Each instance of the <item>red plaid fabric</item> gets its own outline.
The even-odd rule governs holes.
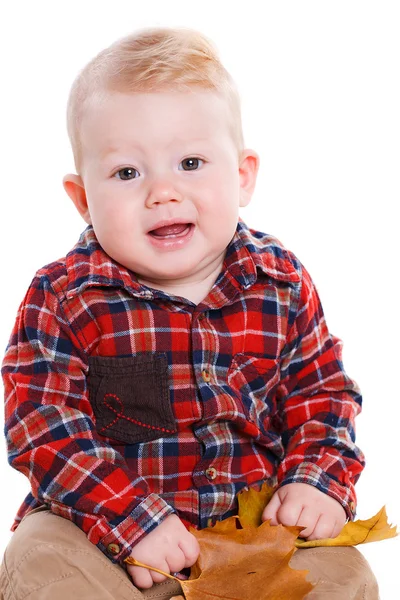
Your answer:
[[[13,527],[33,508],[44,503],[55,513],[74,521],[106,555],[111,542],[121,550],[110,559],[121,562],[141,538],[173,511],[186,523],[199,528],[236,512],[238,490],[265,481],[274,486],[297,482],[309,483],[338,500],[352,517],[355,505],[354,485],[364,465],[363,455],[354,444],[354,419],[362,404],[358,388],[342,369],[340,341],[329,334],[315,286],[299,260],[272,236],[249,229],[240,220],[234,237],[227,250],[224,268],[206,299],[200,305],[139,284],[134,274],[111,259],[101,248],[90,225],[70,254],[38,271],[19,310],[2,368],[5,388],[5,421],[10,464],[30,478],[31,492],[20,509]]]

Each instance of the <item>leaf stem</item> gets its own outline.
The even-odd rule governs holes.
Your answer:
[[[145,568],[154,571],[163,575],[169,578],[177,581],[180,582],[180,580],[176,577],[170,574],[151,566],[142,563],[131,557],[127,557],[124,561],[125,562],[132,565]]]

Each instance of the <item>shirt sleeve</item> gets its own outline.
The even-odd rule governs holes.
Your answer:
[[[280,485],[297,482],[310,484],[339,501],[346,511],[348,518],[354,518],[356,503],[356,498],[354,486],[364,466],[364,456],[355,444],[355,418],[361,409],[361,397],[357,384],[346,375],[342,363],[342,345],[339,339],[331,336],[328,330],[318,294],[307,271],[302,266],[302,284],[295,318],[288,335],[287,343],[281,357],[281,380],[277,393],[282,440],[285,450],[285,456],[278,469],[278,481]]]
[[[133,545],[175,510],[156,494],[150,493],[146,481],[128,468],[122,456],[97,433],[86,386],[87,357],[63,311],[62,306],[47,277],[37,276],[33,281],[20,308],[3,363],[2,372],[5,390],[5,428],[10,464],[29,478],[33,496],[56,514],[71,520],[87,534],[89,540],[96,545],[113,561],[121,561],[131,552]]]

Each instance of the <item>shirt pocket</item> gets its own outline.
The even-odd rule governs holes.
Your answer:
[[[89,371],[88,378],[89,398],[95,415],[97,432],[102,435],[127,443],[145,442],[176,433],[176,423],[170,401],[167,355],[158,353],[144,353],[133,357],[89,357]]]
[[[276,391],[280,378],[279,359],[261,358],[243,354],[236,354],[232,359],[228,372],[228,383],[231,388],[240,398],[247,419],[257,427],[260,433],[260,437],[266,436],[268,439],[277,437],[274,433],[278,420],[277,414]]]

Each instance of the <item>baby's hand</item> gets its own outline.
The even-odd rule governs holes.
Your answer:
[[[277,490],[263,512],[262,517],[263,521],[270,519],[272,525],[302,526],[306,528],[298,535],[309,540],[337,537],[346,522],[346,512],[339,502],[309,484],[297,483],[291,483],[283,486]]]
[[[185,527],[177,515],[171,514],[165,520],[141,540],[134,548],[130,556],[143,563],[169,573],[179,572],[186,567],[190,567],[196,562],[199,552],[199,546],[197,540]],[[155,583],[160,583],[166,580],[166,577],[154,571],[131,565],[127,565],[127,570],[131,577],[135,586],[141,588],[150,588]]]

